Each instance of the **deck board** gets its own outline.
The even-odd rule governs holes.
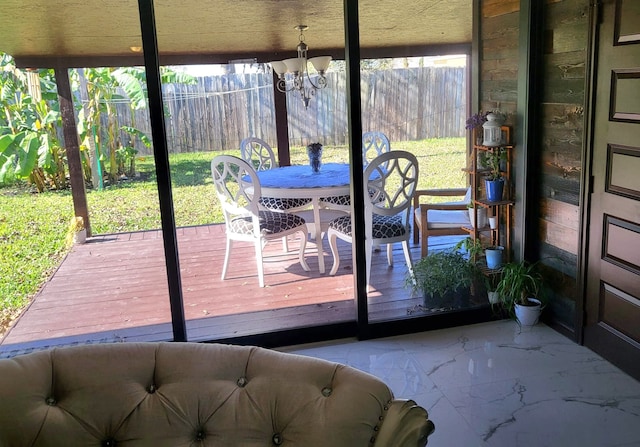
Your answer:
[[[265,248],[264,264],[266,288],[259,288],[253,246],[249,243],[235,242],[226,281],[220,279],[225,249],[224,225],[178,228],[177,234],[184,307],[189,339],[219,338],[252,334],[274,330],[354,320],[355,311],[351,257],[351,245],[338,240],[342,266],[334,277],[328,275],[333,260],[326,239],[322,246],[328,273],[319,274],[316,241],[308,241],[305,257],[312,271],[304,272],[297,259],[298,240],[289,240],[289,252],[284,253],[281,241],[274,241]],[[91,237],[86,244],[74,246],[25,311],[0,342],[0,354],[37,346],[121,340],[164,340],[172,338],[167,282],[161,230]],[[419,302],[404,285],[406,269],[400,243],[394,245],[394,267],[387,267],[385,250],[373,252],[372,261],[372,290],[369,295],[371,311],[391,316],[406,315],[407,309]],[[451,246],[451,239],[431,238],[434,245]],[[412,259],[419,259],[419,247],[412,247]]]

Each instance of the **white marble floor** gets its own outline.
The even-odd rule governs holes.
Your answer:
[[[496,446],[621,447],[640,446],[640,383],[586,348],[577,344],[542,324],[521,331],[512,320],[494,322],[367,341],[346,340],[297,346],[280,349],[346,364],[368,372],[384,380],[392,389],[396,397],[413,399],[427,410],[437,430],[429,438],[429,446]]]

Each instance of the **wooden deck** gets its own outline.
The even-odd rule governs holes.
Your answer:
[[[304,272],[297,260],[298,240],[290,240],[288,253],[283,252],[282,243],[269,243],[265,250],[265,288],[259,288],[253,246],[248,243],[235,243],[226,281],[220,279],[225,247],[224,225],[212,225],[177,229],[183,296],[189,340],[208,339],[248,335],[274,330],[354,320],[355,311],[352,269],[351,244],[340,243],[341,267],[336,277],[318,273],[317,245],[311,240],[307,245],[306,258],[312,271]],[[161,230],[101,236],[89,239],[86,244],[75,246],[23,314],[0,342],[0,355],[36,347],[90,342],[171,340],[172,336],[167,283]],[[372,262],[372,290],[369,294],[371,320],[407,315],[407,310],[422,300],[411,297],[409,290],[404,287],[406,269],[400,243],[394,245],[394,268],[389,268],[386,263],[386,250],[374,252]],[[441,244],[451,246],[452,238],[432,238],[430,250]],[[333,263],[326,238],[323,247],[328,271]],[[419,247],[412,247],[413,259],[419,259]]]

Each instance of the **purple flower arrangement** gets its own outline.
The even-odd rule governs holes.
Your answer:
[[[487,121],[487,116],[489,112],[484,112],[480,112],[475,114],[470,117],[466,120],[466,124],[465,128],[468,130],[472,130],[481,126],[482,126],[483,123]]]

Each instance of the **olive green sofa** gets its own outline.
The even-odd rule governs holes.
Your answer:
[[[423,446],[434,427],[425,410],[410,400],[396,400],[387,386],[377,378],[350,367],[322,360],[260,348],[214,344],[180,343],[117,343],[86,345],[52,349],[0,360],[0,446],[119,446],[221,446],[263,447],[276,445],[308,447]]]

